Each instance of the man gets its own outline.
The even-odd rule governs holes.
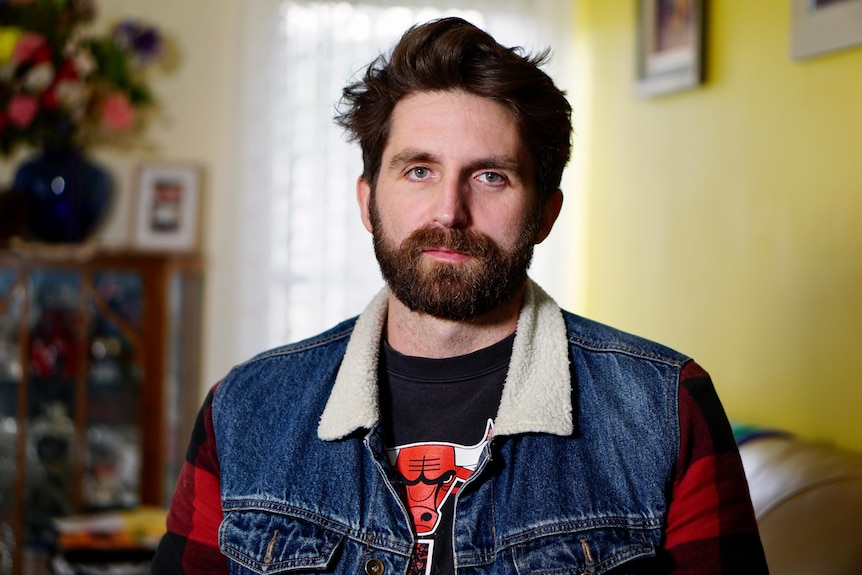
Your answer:
[[[356,189],[363,222],[371,234],[387,286],[360,315],[315,338],[267,352],[234,369],[206,398],[173,501],[165,535],[153,564],[153,573],[216,573],[311,572],[357,574],[508,573],[766,573],[766,567],[742,468],[727,421],[707,374],[690,359],[665,347],[564,312],[526,276],[533,248],[549,234],[561,208],[560,178],[570,152],[570,106],[539,66],[545,58],[522,56],[461,19],[449,18],[409,29],[388,58],[371,63],[363,80],[346,88],[339,121],[361,145],[365,167]]]

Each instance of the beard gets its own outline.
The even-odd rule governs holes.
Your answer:
[[[388,241],[372,196],[370,210],[375,252],[383,276],[395,296],[411,311],[426,313],[438,318],[457,321],[469,320],[490,312],[511,301],[525,284],[538,229],[538,218],[535,214],[522,225],[515,246],[508,252],[486,235],[470,230],[450,229],[428,226],[415,231],[397,246]],[[432,261],[422,255],[427,248],[443,248],[471,256],[469,261],[457,264]]]

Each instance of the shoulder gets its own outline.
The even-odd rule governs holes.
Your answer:
[[[258,354],[236,368],[238,369],[274,358],[286,357],[311,351],[324,349],[334,346],[345,345],[353,331],[357,318],[353,317],[321,333],[303,340],[277,347]]]
[[[292,389],[298,392],[308,382],[319,382],[326,379],[328,374],[334,374],[340,364],[357,319],[352,318],[342,322],[330,329],[312,337],[265,351],[232,368],[218,386],[214,400],[215,410],[229,397],[239,392],[246,398],[257,390],[263,396],[274,392],[285,393]]]
[[[571,348],[580,350],[586,353],[608,353],[625,355],[651,362],[663,363],[680,368],[692,359],[686,355],[665,345],[588,318],[563,310],[568,342]]]

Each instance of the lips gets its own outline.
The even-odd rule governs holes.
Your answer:
[[[474,258],[471,254],[440,247],[433,247],[431,248],[427,248],[423,250],[424,254],[438,260],[447,262],[456,263],[468,260]]]

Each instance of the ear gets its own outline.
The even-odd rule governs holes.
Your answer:
[[[540,243],[548,237],[552,228],[560,213],[563,201],[563,194],[560,189],[556,189],[545,201],[542,207],[542,211],[539,230],[538,231],[536,243]]]
[[[373,230],[370,215],[371,185],[364,177],[360,176],[357,181],[356,187],[357,201],[359,205],[361,218],[366,229],[370,232]]]

